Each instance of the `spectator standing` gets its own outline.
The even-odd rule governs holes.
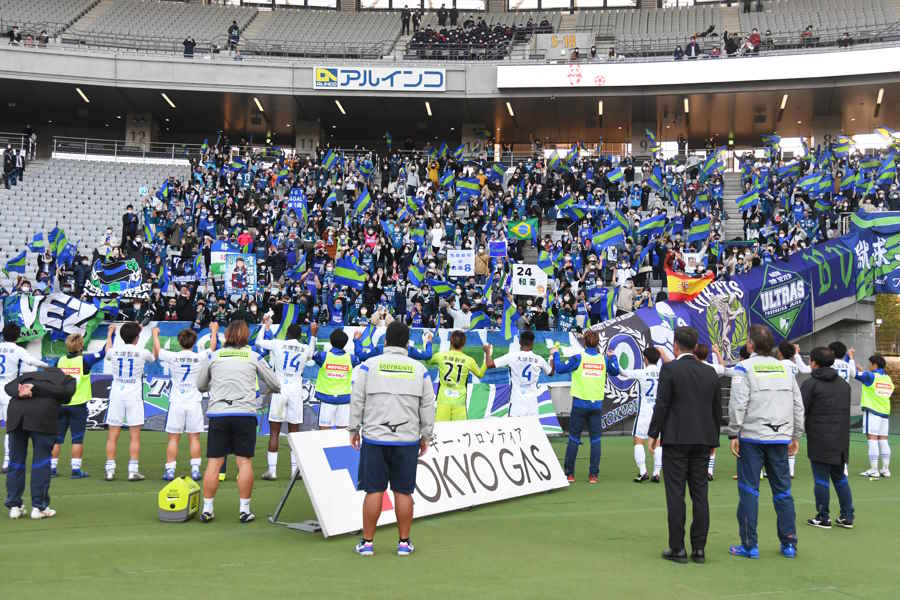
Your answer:
[[[410,35],[410,22],[411,14],[410,9],[405,5],[401,12],[401,35]]]
[[[771,355],[774,343],[771,331],[763,325],[752,325],[749,331],[747,347],[751,357],[740,362],[734,369],[729,407],[729,433],[731,452],[737,459],[739,502],[737,513],[741,543],[730,547],[729,551],[732,555],[750,558],[759,558],[757,531],[760,474],[764,467],[772,492],[782,553],[787,558],[795,558],[797,541],[794,501],[790,489],[788,455],[795,453],[804,430],[804,411],[800,391],[792,371]]]
[[[686,47],[684,52],[685,56],[689,59],[695,59],[700,57],[702,53],[701,48],[697,42],[695,36],[691,36],[690,40]]]
[[[26,164],[25,149],[21,147],[16,154],[16,176],[19,182],[23,182],[25,168]]]
[[[459,12],[456,6],[454,6],[450,9],[449,14],[450,26],[454,28],[457,27],[458,20],[459,16]]]
[[[807,441],[807,451],[814,477],[814,493],[816,504],[816,516],[806,521],[811,526],[828,529],[832,524],[830,517],[830,481],[834,484],[840,506],[840,517],[834,520],[836,525],[846,528],[853,528],[854,510],[849,482],[842,467],[849,461],[849,436],[851,389],[832,367],[834,363],[834,354],[828,347],[813,348],[810,358],[811,376],[800,387],[805,413],[805,426]]]
[[[194,53],[194,49],[196,45],[195,39],[191,36],[187,36],[183,42],[184,50],[184,54],[183,54],[185,58],[193,58]]]
[[[441,29],[447,25],[448,17],[448,12],[446,8],[445,9],[445,4],[442,4],[440,8],[438,9],[437,14],[438,22]]]
[[[240,41],[240,28],[234,19],[231,25],[228,30],[228,44],[229,50],[235,51]]]
[[[811,46],[813,42],[813,36],[812,25],[808,25],[801,33],[801,43],[804,47]]]
[[[762,43],[761,37],[758,28],[753,28],[750,34],[747,39],[747,42],[751,48],[751,50],[754,54],[758,54]]]
[[[422,9],[418,9],[413,11],[412,15],[413,31],[414,33],[419,31],[421,25],[421,21],[424,14],[424,12]]]
[[[13,26],[8,33],[9,45],[17,45],[21,44],[22,38],[21,33],[17,26]]]
[[[5,188],[10,190],[11,182],[14,183],[15,177],[15,168],[16,160],[15,153],[11,145],[8,144],[3,156],[3,175]]]
[[[844,32],[838,42],[838,46],[842,48],[849,48],[853,44],[853,40],[849,33],[850,32]]]

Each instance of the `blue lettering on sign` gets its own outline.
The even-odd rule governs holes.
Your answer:
[[[353,449],[350,445],[345,446],[331,447],[323,449],[330,468],[334,471],[346,470],[353,484],[354,489],[357,489],[360,455],[359,451]]]
[[[313,87],[320,88],[335,88],[362,90],[391,90],[404,91],[444,90],[446,78],[445,70],[416,68],[404,69],[369,68],[316,68]]]

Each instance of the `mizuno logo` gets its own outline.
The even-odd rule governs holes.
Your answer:
[[[778,433],[781,428],[785,427],[788,423],[775,424],[769,423],[764,423],[763,425],[770,428],[774,433]]]
[[[392,433],[396,433],[399,427],[400,427],[408,423],[410,421],[406,421],[396,424],[386,423],[382,423],[382,426],[384,426],[388,428]]]

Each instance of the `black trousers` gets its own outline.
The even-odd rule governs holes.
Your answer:
[[[669,544],[670,548],[677,551],[684,548],[685,522],[686,518],[685,497],[685,484],[690,488],[693,518],[690,531],[691,545],[694,550],[705,549],[709,527],[708,485],[707,472],[709,457],[709,447],[696,445],[663,445],[663,468],[668,516]]]

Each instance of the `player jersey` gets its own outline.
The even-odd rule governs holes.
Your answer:
[[[480,366],[469,356],[459,351],[452,350],[437,353],[432,357],[438,368],[438,374],[439,388],[436,403],[457,406],[466,406],[468,376],[471,372],[480,378],[484,376],[485,370],[484,363]]]
[[[310,344],[304,344],[296,340],[265,339],[257,338],[256,344],[259,348],[270,351],[273,368],[283,387],[288,386],[297,386],[302,384],[302,374],[306,364],[310,359],[314,351],[314,346]]]
[[[30,354],[23,348],[11,342],[0,342],[0,380],[1,386],[18,377],[23,370],[23,365],[38,367],[46,366],[45,363],[37,359]]]
[[[656,401],[660,368],[658,365],[652,364],[640,369],[624,369],[620,370],[620,374],[625,378],[637,380],[639,388],[639,398],[641,407],[645,406],[654,407]]]
[[[129,344],[121,344],[113,347],[106,355],[105,359],[111,366],[111,370],[114,386],[123,387],[136,387],[141,385],[145,364],[154,362],[153,354],[142,348]]]
[[[546,360],[532,351],[521,351],[511,352],[495,360],[495,367],[500,368],[509,367],[510,380],[513,391],[523,395],[536,395],[538,391],[538,382],[541,372],[549,375],[551,371],[550,366]]]
[[[159,359],[170,373],[172,385],[169,397],[170,403],[179,402],[194,403],[201,403],[201,394],[197,387],[197,377],[202,363],[209,360],[209,352],[198,353],[188,350],[183,350],[175,352],[160,349]]]
[[[855,362],[854,360],[834,359],[833,368],[843,380],[849,384],[851,379],[855,377],[857,372]]]

